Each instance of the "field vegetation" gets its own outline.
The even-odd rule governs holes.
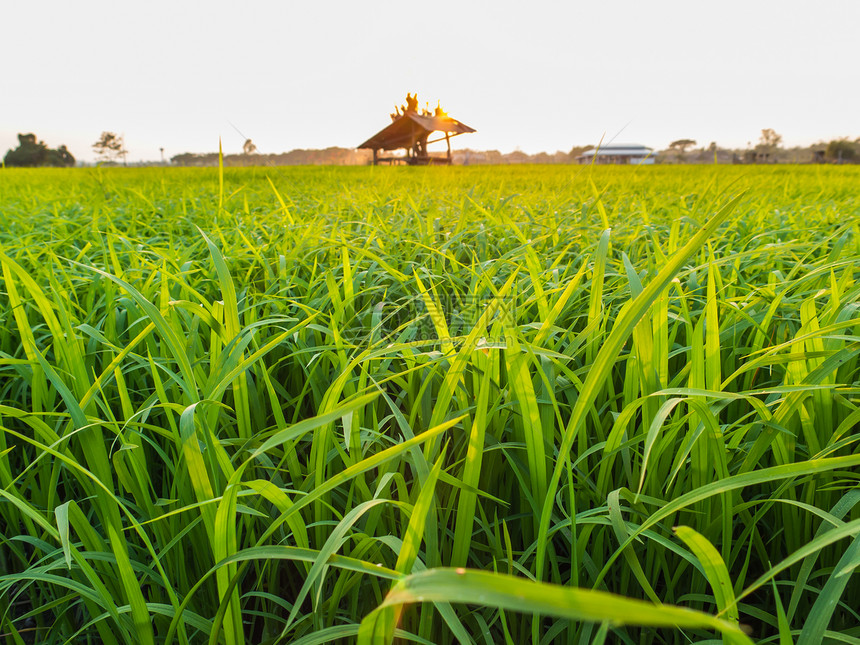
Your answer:
[[[600,168],[530,167],[493,168],[141,169],[4,170],[0,178],[0,633],[7,643],[384,643],[791,643],[860,643],[860,448],[860,171],[853,167],[700,167]]]

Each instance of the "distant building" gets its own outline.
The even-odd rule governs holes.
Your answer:
[[[654,150],[639,144],[608,144],[585,152],[576,158],[577,162],[581,164],[632,164],[636,165],[653,164],[655,157]]]

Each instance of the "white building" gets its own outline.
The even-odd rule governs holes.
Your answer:
[[[585,152],[576,159],[579,164],[634,164],[654,164],[654,150],[639,144],[620,144],[612,143]]]

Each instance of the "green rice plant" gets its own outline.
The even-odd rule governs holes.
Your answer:
[[[857,570],[860,527],[860,230],[855,167],[709,167],[291,168],[3,170],[0,185],[0,634],[10,643],[321,643],[325,642],[522,643],[852,642],[860,638]]]

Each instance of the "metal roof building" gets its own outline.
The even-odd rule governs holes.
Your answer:
[[[654,150],[643,145],[637,144],[608,144],[585,152],[576,159],[581,164],[591,163],[600,164],[654,164]]]
[[[405,163],[410,165],[451,164],[450,138],[459,134],[475,132],[476,130],[446,115],[434,115],[420,114],[416,111],[408,110],[394,119],[392,123],[357,147],[373,150],[374,164],[382,162],[393,163]],[[427,144],[445,140],[448,145],[446,157],[433,157],[427,151]],[[384,157],[379,155],[379,151],[391,151],[405,148],[407,155]],[[434,132],[441,132],[441,137],[428,142],[429,136]]]

